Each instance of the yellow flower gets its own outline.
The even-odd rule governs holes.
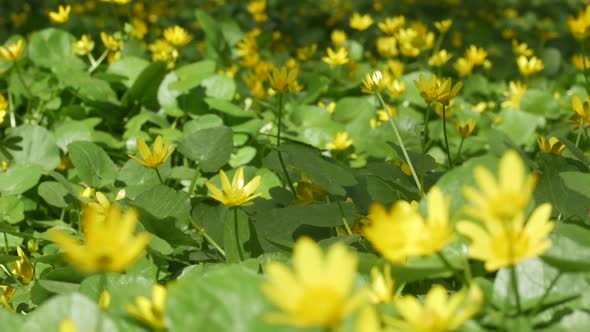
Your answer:
[[[263,294],[282,312],[269,313],[267,317],[268,321],[278,324],[286,324],[298,327],[336,327],[359,303],[359,297],[351,294],[355,282],[357,265],[358,260],[355,254],[350,252],[344,244],[336,243],[329,248],[325,255],[320,246],[306,236],[297,240],[294,247],[293,256],[293,270],[283,263],[272,261],[264,267],[269,280],[262,287]]]
[[[404,296],[395,301],[396,307],[402,319],[387,317],[385,322],[397,331],[404,332],[444,332],[453,331],[457,329],[466,321],[476,314],[479,310],[483,301],[483,294],[480,288],[474,284],[469,289],[467,293],[463,290],[455,293],[449,296],[447,291],[442,285],[436,285],[432,287],[426,295],[423,304],[413,295]]]
[[[360,13],[357,12],[356,11],[350,19],[349,24],[351,28],[359,31],[363,31],[367,29],[373,24],[373,20],[371,16],[367,14],[361,16]]]
[[[509,90],[503,93],[507,99],[500,105],[504,108],[513,109],[520,109],[520,103],[521,99],[527,91],[528,86],[519,81],[516,82],[512,81],[509,84]]]
[[[153,43],[148,46],[148,48],[152,53],[152,57],[154,61],[160,61],[167,62],[173,64],[175,63],[179,56],[178,50],[172,45],[165,40],[159,39]]]
[[[517,56],[524,56],[528,57],[533,55],[533,50],[532,50],[528,48],[528,44],[525,43],[519,44],[517,40],[513,39],[512,41],[513,51]]]
[[[583,10],[579,12],[578,17],[574,17],[570,16],[567,23],[570,31],[574,37],[579,40],[583,40],[587,38],[590,33],[590,5]]]
[[[471,118],[464,122],[462,121],[457,122],[456,127],[458,133],[460,137],[464,139],[468,137],[472,134],[476,127],[476,122]]]
[[[74,322],[70,319],[65,319],[60,322],[60,323],[58,332],[77,332],[79,331],[77,327]]]
[[[325,110],[329,112],[327,113],[334,113],[336,107],[336,103],[334,102],[330,102],[327,104],[321,101],[319,101],[317,105],[318,106],[322,108],[327,109]]]
[[[436,75],[431,75],[428,81],[426,81],[422,74],[419,77],[419,81],[413,81],[420,94],[423,97],[427,104],[429,104],[435,101],[445,105],[448,105],[453,98],[457,95],[463,84],[460,81],[451,87],[451,78],[441,79],[437,78]]]
[[[17,253],[20,258],[16,261],[12,262],[11,265],[13,269],[11,272],[15,277],[19,277],[25,285],[29,283],[33,278],[34,273],[33,266],[23,250],[17,245]]]
[[[378,204],[374,204],[370,207],[369,214],[369,224],[363,228],[363,233],[375,249],[388,260],[396,263],[405,264],[408,256],[417,255],[416,240],[416,236],[422,229],[422,218],[418,212],[416,207],[405,201],[398,201],[392,207],[388,212],[383,205]]]
[[[101,39],[106,48],[112,51],[116,51],[120,49],[123,45],[123,41],[122,41],[114,36],[106,33],[105,32],[101,32]]]
[[[85,242],[83,244],[63,231],[55,230],[50,233],[50,238],[64,250],[66,257],[76,268],[85,273],[104,272],[122,272],[140,256],[142,255],[149,241],[150,236],[146,232],[137,235],[133,235],[137,222],[137,214],[134,209],[123,212],[119,206],[113,204],[105,218],[101,218],[96,210],[91,207],[85,207],[83,215],[83,223],[87,226],[84,234]]]
[[[254,0],[250,1],[247,7],[248,12],[253,15],[255,21],[259,23],[263,23],[267,21],[268,17],[266,14],[266,9],[267,5],[266,0]]]
[[[135,305],[129,304],[127,306],[127,311],[136,319],[155,329],[165,329],[165,312],[167,289],[163,285],[156,284],[152,289],[152,296],[151,300],[143,296],[137,297]]]
[[[448,52],[449,51],[443,49],[438,52],[434,54],[429,58],[428,63],[431,66],[436,67],[440,67],[447,63],[452,57],[452,54]]]
[[[529,76],[538,73],[544,69],[544,65],[542,60],[534,56],[528,58],[525,56],[519,56],[517,60],[518,69],[523,76]]]
[[[365,305],[359,312],[356,322],[355,327],[355,332],[392,332],[386,328],[381,326],[379,315],[377,311],[373,306],[369,305]]]
[[[317,50],[317,44],[314,43],[314,44],[307,46],[302,47],[297,49],[297,56],[299,60],[304,61],[310,60],[315,54]]]
[[[182,46],[186,45],[190,42],[192,38],[190,34],[183,28],[177,25],[170,28],[165,29],[163,34],[166,41],[175,46]]]
[[[332,48],[328,48],[327,51],[327,56],[322,57],[322,61],[331,65],[341,65],[345,64],[349,62],[349,54],[347,49],[345,48],[340,48],[336,51],[335,52]]]
[[[539,137],[537,142],[540,149],[543,153],[549,153],[557,155],[561,155],[561,154],[566,147],[564,144],[559,141],[556,137],[552,137],[548,139],[544,138],[546,137],[540,136],[542,137]]]
[[[91,53],[94,48],[95,44],[94,42],[89,35],[85,34],[81,36],[80,40],[76,41],[73,46],[74,50],[75,53],[82,56]]]
[[[388,91],[390,92],[393,97],[398,98],[405,92],[406,86],[404,81],[401,81],[396,79],[391,81],[391,83],[386,86]]]
[[[6,114],[7,109],[8,111],[9,106],[8,102],[2,94],[0,92],[0,123],[2,123]]]
[[[457,230],[471,240],[469,248],[469,256],[475,259],[484,261],[486,270],[495,271],[503,267],[509,267],[517,264],[523,260],[541,255],[550,247],[550,242],[547,237],[554,227],[554,223],[549,220],[552,208],[550,203],[545,203],[534,209],[526,225],[522,212],[518,213],[508,222],[497,220],[488,220],[484,223],[485,227],[469,221],[460,221],[457,225]]]
[[[145,141],[140,138],[137,138],[137,148],[143,160],[142,160],[132,155],[127,155],[131,158],[141,164],[145,167],[150,168],[157,168],[165,162],[171,156],[174,151],[174,148],[168,150],[170,144],[169,140],[163,144],[162,137],[158,135],[152,147],[151,151],[145,142]]]
[[[474,45],[470,45],[468,49],[465,52],[465,59],[469,62],[475,66],[482,65],[486,60],[488,53],[483,48],[479,48]]]
[[[449,223],[449,199],[445,198],[442,192],[438,187],[434,186],[429,190],[427,203],[428,217],[424,220],[420,220],[423,228],[417,233],[408,233],[407,237],[417,236],[417,254],[424,256],[431,255],[441,250],[453,240],[453,231]]]
[[[476,167],[474,171],[474,176],[478,189],[471,187],[467,187],[463,189],[463,194],[472,205],[466,209],[469,214],[484,220],[489,219],[511,220],[517,215],[522,213],[528,206],[535,186],[537,177],[533,174],[527,175],[524,164],[518,153],[513,150],[509,150],[502,157],[499,164],[499,175],[497,180],[487,168],[480,166]]]
[[[335,136],[332,137],[332,142],[331,142],[326,145],[326,149],[330,150],[341,151],[345,150],[350,147],[353,143],[353,140],[349,138],[348,133],[344,131],[340,131],[342,132],[337,132]]]
[[[142,20],[137,18],[133,18],[131,22],[132,30],[128,34],[138,39],[143,39],[148,32],[148,27],[145,21]]]
[[[383,22],[378,23],[378,28],[384,33],[391,36],[395,35],[397,32],[405,26],[405,17],[403,16],[399,16],[395,17],[390,17],[386,18]]]
[[[345,32],[341,30],[333,30],[331,34],[331,40],[334,45],[334,46],[339,47],[344,44],[347,40],[347,36]]]
[[[362,81],[361,90],[362,92],[371,94],[376,92],[381,91],[385,88],[386,84],[386,79],[385,81],[383,75],[380,71],[376,71],[371,74],[366,74],[365,78]]]
[[[106,310],[108,309],[110,305],[111,299],[110,293],[106,290],[103,290],[100,295],[98,300],[98,304],[99,306],[102,310]]]
[[[60,5],[57,12],[50,11],[48,14],[49,17],[51,22],[61,24],[65,23],[69,20],[69,16],[71,11],[71,7],[70,5],[64,6]]]
[[[449,30],[453,23],[451,19],[447,19],[445,20],[439,21],[434,23],[436,29],[441,33],[445,33]]]
[[[209,190],[209,196],[229,207],[244,205],[257,197],[261,195],[261,193],[253,194],[257,190],[261,183],[261,176],[256,176],[245,185],[244,184],[244,178],[243,167],[241,167],[235,172],[231,184],[225,172],[221,169],[219,173],[222,187],[222,191],[211,183],[207,181],[206,185]]]
[[[13,296],[17,290],[13,287],[8,285],[0,285],[0,291],[1,289],[2,293],[0,296],[0,301],[3,306],[7,309],[13,312],[15,312],[15,311],[12,305],[9,301]]]
[[[391,265],[388,264],[383,267],[385,268],[381,272],[377,266],[373,266],[370,271],[371,275],[371,282],[369,292],[369,299],[373,304],[384,303],[391,303],[394,298],[394,283],[393,279],[391,275]]]
[[[580,126],[580,122],[584,128],[590,125],[590,98],[587,96],[583,103],[578,96],[574,95],[572,99],[572,107],[573,113],[569,123],[576,126]]]
[[[461,57],[462,58],[457,59],[453,65],[459,76],[463,77],[464,76],[468,76],[472,74],[473,69],[474,65],[469,61],[465,58]]]
[[[22,39],[18,39],[17,41],[12,43],[5,46],[0,46],[0,57],[8,61],[14,62],[14,61],[18,60],[24,51],[25,47],[24,41]]]
[[[272,70],[267,76],[267,80],[269,81],[271,88],[277,92],[281,93],[294,92],[298,92],[301,88],[297,81],[298,71],[297,69],[289,69],[286,67],[282,67],[279,69],[273,66]]]
[[[395,37],[390,36],[387,36],[383,37],[379,37],[377,40],[376,44],[377,50],[379,54],[380,55],[387,58],[391,58],[397,55],[398,55],[397,40]]]
[[[579,54],[572,56],[571,60],[575,67],[579,70],[584,70],[585,67],[590,67],[590,57],[586,56],[583,56]]]

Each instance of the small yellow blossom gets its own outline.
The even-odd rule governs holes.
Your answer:
[[[331,65],[341,65],[345,64],[349,62],[349,53],[347,49],[345,48],[340,48],[335,51],[331,48],[327,48],[327,56],[322,57],[322,61]]]
[[[8,61],[14,62],[14,61],[18,60],[24,51],[25,49],[25,45],[23,40],[22,39],[18,39],[17,41],[9,44],[5,46],[0,46],[0,57]]]
[[[579,40],[583,40],[587,38],[590,34],[590,5],[587,5],[584,10],[579,12],[578,17],[574,17],[570,16],[567,23],[570,31],[574,37]]]
[[[387,82],[384,79],[383,75],[379,70],[374,72],[366,75],[362,81],[361,90],[362,92],[371,94],[377,92],[382,91],[385,87]]]
[[[577,55],[572,56],[571,60],[575,67],[579,70],[583,70],[586,68],[590,67],[590,57],[586,56],[583,56],[579,54],[575,54]]]
[[[131,28],[133,28],[129,31],[129,35],[136,38],[140,40],[142,40],[148,32],[148,27],[146,22],[142,20],[137,18],[133,18],[131,21]]]
[[[534,56],[528,58],[525,56],[519,56],[517,60],[518,69],[522,75],[526,77],[538,73],[544,69],[544,64],[542,60]]]
[[[326,145],[326,149],[336,151],[342,151],[348,149],[353,144],[353,140],[349,138],[348,132],[344,131],[343,131],[336,133],[336,135],[332,137],[332,142],[331,142]]]
[[[395,79],[390,82],[386,86],[387,89],[394,98],[398,98],[402,95],[403,95],[406,89],[406,86],[404,81]]]
[[[137,222],[137,212],[133,210],[122,211],[118,205],[113,205],[103,219],[93,207],[85,207],[83,215],[83,222],[86,226],[84,234],[85,242],[81,243],[70,235],[60,230],[54,230],[50,232],[50,239],[63,249],[67,259],[79,270],[86,273],[103,272],[112,272],[119,273],[125,271],[127,267],[143,254],[151,237],[145,232],[137,235],[133,235]]]
[[[163,143],[162,137],[158,135],[152,147],[151,151],[145,142],[145,141],[140,138],[136,140],[138,152],[139,152],[143,160],[140,159],[132,155],[127,155],[131,158],[141,164],[145,167],[150,168],[157,168],[165,162],[173,153],[175,148],[168,150],[171,143],[168,141]]]
[[[576,126],[581,126],[585,127],[590,126],[590,98],[588,97],[585,98],[584,103],[578,96],[574,95],[572,99],[572,107],[573,113],[570,119],[570,124]]]
[[[222,191],[210,182],[206,182],[206,185],[209,190],[209,196],[229,207],[244,205],[257,197],[261,195],[261,193],[255,193],[261,183],[261,176],[256,176],[245,185],[243,167],[241,167],[235,172],[231,184],[225,172],[221,169],[219,173],[222,187]]]
[[[557,155],[561,155],[561,154],[566,147],[564,144],[559,141],[556,137],[552,137],[548,139],[546,139],[546,138],[542,136],[538,138],[537,142],[540,149],[543,153],[549,153]]]
[[[330,37],[331,38],[331,42],[337,47],[341,47],[347,40],[347,35],[344,31],[340,30],[333,30]]]
[[[263,293],[281,312],[268,313],[266,317],[269,322],[280,324],[286,324],[298,327],[324,327],[329,328],[337,326],[348,314],[360,304],[361,297],[352,295],[358,261],[355,254],[349,251],[345,245],[341,243],[333,244],[325,254],[320,246],[307,237],[303,237],[296,241],[293,252],[293,270],[283,263],[272,261],[266,265],[265,270],[269,280],[262,286]]]
[[[423,303],[412,295],[407,295],[395,300],[395,305],[402,319],[389,317],[385,317],[386,324],[392,327],[395,331],[406,332],[444,332],[455,331],[466,321],[472,317],[479,311],[483,301],[483,293],[477,285],[474,284],[470,286],[468,291],[462,290],[455,293],[449,296],[447,291],[442,285],[436,285],[432,287],[426,295]]]
[[[105,32],[101,32],[101,39],[105,47],[111,51],[118,51],[123,45],[123,41],[122,41],[114,36],[106,33]]]
[[[524,56],[529,57],[533,55],[533,50],[531,50],[528,46],[528,44],[524,43],[521,44],[515,39],[512,40],[513,52],[518,56]]]
[[[369,299],[373,304],[382,303],[391,303],[394,298],[394,282],[391,273],[391,265],[386,264],[382,272],[377,266],[373,266],[370,271],[371,275],[371,282],[369,292]]]
[[[134,318],[155,329],[165,329],[165,314],[167,290],[165,286],[157,284],[152,288],[152,295],[151,300],[143,296],[136,297],[136,304],[127,304],[127,310]]]
[[[362,15],[360,14],[361,13],[355,12],[350,19],[349,24],[351,28],[359,31],[363,31],[367,29],[373,24],[373,20],[371,16],[368,14]]]
[[[458,133],[461,138],[464,139],[472,135],[472,134],[476,127],[476,123],[473,119],[469,119],[465,122],[461,121],[457,122],[456,127]]]
[[[11,263],[13,269],[11,272],[14,276],[20,278],[23,284],[27,284],[33,279],[34,273],[33,266],[24,251],[17,245],[17,252],[19,259]]]
[[[421,221],[422,227],[421,231],[415,234],[407,234],[408,237],[417,236],[417,254],[423,256],[431,255],[441,250],[451,242],[454,237],[452,228],[449,222],[449,210],[450,200],[444,196],[442,192],[438,187],[434,186],[430,190],[428,194],[427,207],[428,216]]]
[[[69,5],[65,6],[59,5],[58,8],[57,12],[50,11],[48,14],[49,18],[52,23],[56,23],[61,24],[65,23],[69,20],[69,16],[71,11],[71,6]]]
[[[525,211],[529,204],[536,182],[537,177],[533,174],[527,175],[524,164],[518,153],[513,150],[510,150],[501,157],[499,165],[499,175],[497,180],[487,168],[481,166],[477,166],[474,171],[474,176],[478,189],[471,187],[467,187],[463,188],[463,195],[473,205],[466,208],[466,210],[470,215],[484,220],[489,219],[512,220],[516,215],[521,214]]]
[[[465,58],[463,57],[462,57],[457,59],[453,65],[454,69],[457,71],[458,75],[462,77],[471,75],[474,67],[473,63],[472,63]]]
[[[310,60],[315,54],[317,51],[317,44],[314,43],[314,44],[307,46],[302,47],[297,49],[297,56],[299,60],[304,61]]]
[[[378,23],[378,28],[384,33],[388,35],[393,36],[401,29],[405,26],[405,17],[403,16],[399,16],[395,17],[390,17],[386,18],[383,22]]]
[[[297,83],[298,69],[288,69],[287,67],[277,68],[273,66],[272,71],[268,74],[267,79],[272,89],[280,93],[297,92],[301,90],[301,86]]]
[[[466,60],[471,63],[475,66],[483,65],[488,55],[487,51],[474,45],[470,45],[468,49],[465,51],[465,55],[464,55]]]
[[[377,51],[382,57],[389,58],[395,57],[399,53],[397,45],[397,38],[390,36],[386,36],[384,37],[379,37],[376,43]]]
[[[436,67],[440,67],[447,63],[452,57],[452,54],[447,51],[448,50],[443,49],[434,54],[429,58],[428,63],[431,66]]]
[[[175,46],[185,46],[190,42],[192,38],[190,34],[183,28],[177,25],[170,28],[165,29],[163,33],[165,40],[171,44]]]
[[[509,109],[520,109],[520,102],[522,98],[527,91],[528,86],[519,81],[510,81],[509,84],[509,90],[502,94],[508,99],[501,103],[501,107]]]
[[[427,82],[423,75],[419,75],[419,81],[413,81],[420,94],[423,97],[427,104],[434,102],[439,102],[444,105],[448,105],[452,99],[454,99],[462,87],[462,82],[458,82],[453,86],[451,86],[451,78],[441,79],[436,77],[436,75],[431,75]]]
[[[5,116],[6,116],[9,105],[8,102],[2,94],[0,94],[0,125],[4,120]]]
[[[470,257],[485,262],[485,268],[489,271],[495,271],[501,268],[515,265],[523,260],[541,255],[549,248],[551,243],[547,238],[555,225],[550,219],[552,207],[550,203],[545,203],[534,209],[526,225],[522,211],[513,216],[508,222],[490,219],[485,221],[484,226],[470,221],[459,221],[456,229],[471,240],[468,251]]]
[[[258,23],[263,23],[267,21],[268,17],[266,13],[267,4],[266,0],[253,0],[251,1],[250,1],[247,7],[248,12],[253,16],[254,20]]]
[[[14,294],[15,294],[16,290],[14,287],[7,285],[0,285],[0,291],[2,291],[2,293],[0,296],[0,301],[3,306],[7,309],[13,312],[15,312],[15,311],[10,301]]]
[[[434,23],[436,29],[441,33],[445,33],[451,28],[452,24],[453,23],[451,19],[448,19],[440,21]]]
[[[178,50],[171,44],[165,40],[159,39],[153,43],[148,46],[148,49],[152,52],[152,56],[155,61],[161,61],[166,62],[170,64],[174,64],[179,56]]]
[[[75,324],[71,319],[65,319],[61,321],[59,327],[58,332],[78,332],[79,330]]]
[[[94,42],[89,35],[85,34],[81,36],[80,40],[76,41],[73,46],[74,52],[78,55],[79,55],[83,56],[91,53],[94,48],[95,44]]]
[[[336,107],[336,103],[334,102],[330,102],[327,104],[323,103],[325,102],[320,101],[317,105],[327,110],[329,114],[330,113],[334,113]]]

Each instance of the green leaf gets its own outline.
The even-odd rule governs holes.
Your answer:
[[[234,117],[245,118],[251,118],[255,116],[255,114],[251,112],[247,111],[236,105],[227,100],[221,99],[211,98],[209,97],[204,99],[205,101],[211,108]]]
[[[26,316],[20,315],[21,314],[12,313],[7,310],[0,310],[0,331],[22,331],[22,326],[24,322]]]
[[[235,95],[236,89],[236,85],[233,79],[228,77],[224,75],[215,75],[203,81],[202,84],[205,88],[205,94],[209,97],[228,101],[233,99]]]
[[[41,183],[38,188],[38,192],[39,196],[49,204],[56,207],[60,208],[64,208],[68,206],[71,200],[72,199],[68,199],[69,191],[61,183],[53,181],[47,181]]]
[[[57,126],[54,132],[56,143],[63,152],[67,153],[67,146],[71,143],[77,141],[92,141],[92,132],[90,128],[84,123],[80,121],[70,121]]]
[[[43,173],[43,169],[37,165],[16,165],[9,168],[7,171],[0,173],[0,192],[4,195],[17,195],[25,192],[36,185]]]
[[[137,103],[142,105],[151,110],[156,110],[160,107],[157,96],[159,87],[167,73],[167,65],[163,62],[154,62],[145,68],[122,98],[122,102],[126,107],[130,107]]]
[[[30,40],[27,46],[30,60],[38,66],[54,70],[59,67],[75,68],[80,70],[85,67],[84,63],[76,57],[73,51],[73,45],[76,39],[73,35],[65,31],[53,28],[43,30],[32,33]]]
[[[543,116],[550,119],[556,119],[560,117],[560,109],[561,107],[559,101],[555,99],[549,91],[545,90],[539,90],[529,89],[523,96],[521,100],[520,105],[522,110],[529,113],[538,115]]]
[[[234,263],[243,261],[249,258],[254,258],[260,255],[262,252],[254,227],[245,213],[239,209],[233,207],[233,210],[226,214],[226,219],[224,225],[224,232],[223,243],[227,261],[229,263]]]
[[[143,71],[150,63],[145,59],[134,56],[127,56],[111,64],[107,70],[107,73],[115,74],[120,75],[126,78],[123,82],[129,89]]]
[[[210,60],[205,60],[180,67],[174,72],[176,76],[176,80],[174,80],[169,84],[168,88],[180,94],[188,92],[199,85],[203,81],[215,75],[215,62]]]
[[[536,115],[518,110],[504,110],[499,114],[502,118],[502,123],[496,128],[503,132],[517,145],[524,145],[533,140],[533,135],[538,127],[544,127],[546,120],[541,116]]]
[[[219,59],[219,51],[221,50],[223,41],[220,28],[217,24],[214,18],[209,15],[204,11],[198,8],[195,13],[198,21],[201,25],[205,34],[205,38],[207,46],[207,53],[209,58],[214,59]]]
[[[23,138],[20,144],[23,150],[11,152],[14,158],[15,164],[33,164],[38,166],[45,171],[50,171],[56,168],[60,164],[61,160],[59,153],[59,149],[55,141],[53,134],[41,126],[25,124],[7,131],[12,136],[19,136]]]
[[[544,65],[543,73],[550,76],[557,74],[560,68],[561,62],[562,62],[562,58],[560,50],[555,48],[544,48],[541,52],[540,56],[542,61],[543,61]]]
[[[116,176],[115,165],[106,152],[99,146],[91,142],[75,142],[68,145],[68,148],[72,162],[76,169],[80,178],[90,186],[99,188],[114,182]]]
[[[209,128],[197,131],[187,136],[180,140],[177,149],[181,153],[190,159],[198,163],[201,168],[204,172],[215,172],[229,161],[233,147],[232,136],[232,132],[231,128],[225,127],[217,127],[213,128]]]
[[[15,196],[2,196],[0,199],[0,220],[12,224],[16,224],[24,219],[24,203],[19,197]]]
[[[590,271],[590,248],[588,245],[588,240],[590,237],[590,230],[575,224],[562,222],[556,223],[556,227],[550,235],[551,246],[548,251],[543,254],[542,259],[548,264],[565,272],[586,272]]]
[[[236,168],[247,164],[251,161],[253,160],[256,155],[257,151],[254,147],[246,146],[237,150],[236,154],[232,154],[229,163],[231,167]]]

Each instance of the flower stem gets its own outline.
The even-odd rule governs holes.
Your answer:
[[[196,183],[200,175],[200,169],[198,165],[197,166],[195,169],[195,171],[188,191],[189,197],[192,197],[192,195],[195,189],[196,185]]]
[[[423,191],[422,186],[418,178],[415,170],[412,163],[411,159],[410,159],[404,143],[400,135],[396,125],[391,115],[390,111],[388,107],[385,103],[380,93],[377,91],[375,92],[384,110],[386,110],[390,123],[393,129],[401,149],[407,162],[419,192],[423,195]]]
[[[453,166],[448,141],[447,129],[446,122],[446,108],[445,104],[442,104],[443,124],[443,128],[445,145],[448,159],[449,167],[450,168],[454,167]]]
[[[32,92],[31,94],[30,88],[23,78],[22,72],[19,64],[15,60],[14,65],[14,66],[17,76],[17,77],[25,89],[26,95],[29,98],[33,97],[32,96]]]
[[[98,67],[104,60],[108,54],[110,50],[108,49],[106,49],[102,54],[92,65],[88,70],[88,73],[91,73],[97,69]]]
[[[7,236],[5,232],[3,232],[4,242],[4,246],[5,252],[8,256],[9,252],[9,248],[8,243]]]
[[[518,280],[517,276],[516,265],[512,265],[510,269],[511,277],[511,283],[513,290],[517,307],[517,313],[520,315],[522,311],[521,302],[520,296],[518,288]]]
[[[580,140],[583,129],[584,119],[583,117],[580,117],[580,122],[578,130],[577,138],[576,139],[575,146],[578,147]]]
[[[162,177],[161,176],[161,175],[158,168],[154,168],[154,170],[155,170],[158,177],[162,185],[166,185],[165,184]]]
[[[353,234],[345,216],[344,213],[343,209],[339,200],[336,200],[337,204],[339,208],[339,212],[340,212],[343,223],[344,226],[348,234],[349,235],[353,235]]]
[[[238,253],[240,261],[244,261],[244,257],[241,246],[239,238],[238,221],[238,208],[234,206],[233,210],[234,214],[234,230],[235,234],[236,246]]]
[[[284,99],[284,94],[279,92],[278,99],[279,99],[278,106],[278,119],[277,136],[277,140],[276,144],[277,148],[280,146],[281,142],[282,119],[282,115]],[[285,176],[285,179],[293,194],[297,199],[297,194],[286,168],[282,153],[278,148],[277,151],[280,164]]]
[[[422,153],[423,157],[421,160],[421,167],[420,182],[422,186],[421,195],[421,197],[424,197],[424,187],[425,165],[425,160],[424,156],[426,153],[428,141],[428,126],[431,108],[429,103],[426,109],[424,121],[424,127],[422,139]]]
[[[455,276],[464,286],[468,286],[468,283],[463,275],[460,274],[459,270],[456,269],[447,259],[442,252],[438,251],[437,255],[447,269],[449,269]]]
[[[97,301],[98,302],[100,299],[100,297],[105,290],[107,282],[107,276],[106,272],[101,272],[99,278],[99,284],[98,291],[99,297]],[[101,312],[101,308],[99,304],[97,303],[97,309],[98,321],[96,331],[102,331],[103,319],[103,313]]]
[[[463,145],[465,139],[463,138],[461,138],[460,144],[458,149],[457,156],[457,160],[461,161],[461,153]]]
[[[212,246],[225,258],[226,256],[225,252],[219,245],[216,241],[209,236],[204,228],[197,228],[197,231],[199,235],[200,235]]]

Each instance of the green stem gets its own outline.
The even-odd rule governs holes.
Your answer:
[[[584,118],[582,117],[580,117],[580,122],[578,130],[577,138],[576,139],[575,146],[578,147],[580,140],[583,128],[584,120]]]
[[[454,167],[453,166],[449,147],[447,131],[446,120],[446,105],[442,104],[443,124],[443,128],[445,145],[448,159],[449,167],[450,168]]]
[[[166,185],[165,184],[161,175],[158,168],[154,168],[154,170],[155,170],[158,177],[162,185]]]
[[[395,298],[397,298],[401,296],[401,294],[403,291],[407,283],[405,282],[403,282],[396,290],[394,297]]]
[[[209,236],[204,228],[198,228],[197,231],[199,234],[200,235],[211,245],[225,258],[226,256],[225,252],[219,245],[216,241]]]
[[[189,197],[192,197],[192,195],[195,189],[197,181],[200,175],[200,169],[198,165],[197,166],[195,169],[195,171],[188,191]]]
[[[520,315],[522,311],[521,301],[518,286],[518,281],[516,269],[516,265],[512,265],[510,269],[511,277],[511,283],[513,290],[517,307],[517,313]]]
[[[278,99],[279,99],[278,106],[278,119],[277,136],[277,140],[276,144],[279,161],[285,177],[285,179],[296,200],[297,194],[286,168],[286,166],[283,158],[282,153],[279,149],[281,142],[282,118],[283,105],[284,101],[284,94],[279,92]]]
[[[539,300],[536,305],[534,310],[531,312],[532,316],[536,315],[541,309],[543,303],[546,299],[557,282],[562,275],[562,271],[558,271],[558,272],[555,276],[551,281],[548,287],[545,291],[543,295]]]
[[[428,104],[426,110],[424,120],[424,127],[422,141],[422,155],[424,156],[425,155],[427,150],[428,134],[428,126],[431,108],[431,104]],[[424,187],[425,165],[425,158],[423,157],[421,160],[421,167],[420,182],[422,186],[421,197],[424,197]]]
[[[103,53],[92,65],[88,70],[88,73],[91,73],[98,68],[98,67],[104,60],[107,56],[110,51],[109,49],[106,49]]]
[[[345,216],[344,213],[343,209],[339,200],[336,200],[343,223],[348,235],[353,235],[353,234]]]
[[[239,208],[235,207],[233,208],[234,212],[234,230],[235,234],[236,246],[238,253],[240,261],[244,261],[244,257],[241,246],[239,238],[238,219],[238,209]]]
[[[10,114],[9,116],[10,120],[10,124],[11,128],[15,128],[16,126],[16,119],[14,106],[12,92],[10,88],[8,88],[8,99]]]
[[[464,255],[463,256],[464,269],[465,279],[469,285],[470,284],[472,279],[472,273],[471,268],[468,257]]]
[[[457,160],[461,161],[461,153],[463,145],[465,139],[463,138],[461,138],[460,144],[458,149],[457,156]]]
[[[100,297],[105,290],[107,281],[107,277],[106,272],[102,272],[100,275],[99,280],[99,286],[98,290],[99,298],[100,300]],[[99,305],[97,305],[97,309],[98,323],[96,331],[102,331],[103,319],[103,314]]]
[[[4,246],[5,252],[8,256],[9,253],[9,251],[8,247],[9,249],[8,243],[7,236],[5,232],[3,232],[4,242],[5,248]]]
[[[414,167],[406,149],[405,145],[400,135],[396,125],[392,118],[391,113],[388,107],[385,103],[380,93],[377,90],[375,93],[379,100],[383,109],[386,110],[390,123],[393,129],[401,149],[407,162],[410,169],[416,185],[422,196],[423,193],[422,185],[419,180]]]
[[[440,251],[436,253],[439,258],[442,262],[445,267],[450,270],[461,283],[466,287],[468,286],[468,282],[466,280],[463,275],[460,274],[460,271],[455,268],[447,259],[442,252],[441,253]]]

